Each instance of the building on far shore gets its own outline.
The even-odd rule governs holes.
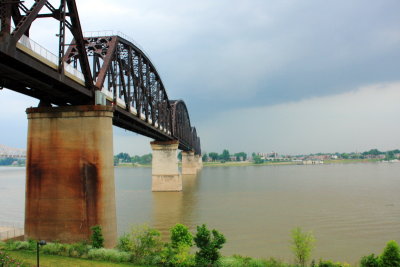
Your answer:
[[[309,159],[307,160],[303,160],[302,163],[304,165],[313,165],[322,164],[324,163],[323,160],[317,159]]]

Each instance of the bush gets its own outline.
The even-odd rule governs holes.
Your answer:
[[[286,267],[289,266],[281,261],[280,261],[273,258],[267,259],[269,260],[261,259],[256,259],[248,257],[244,257],[239,255],[234,255],[231,257],[224,257],[219,259],[217,263],[218,263],[217,266],[222,267],[240,267],[244,266],[249,267]]]
[[[197,231],[196,235],[194,239],[196,246],[200,249],[196,253],[195,257],[196,265],[199,266],[208,266],[214,264],[220,257],[219,251],[223,246],[226,241],[225,237],[216,230],[214,228],[212,231],[212,238],[211,233],[204,224],[201,226],[197,226]]]
[[[172,246],[178,248],[176,247],[184,246],[191,247],[193,244],[193,237],[186,226],[181,224],[177,224],[172,228],[170,229],[171,237],[171,242]]]
[[[41,248],[41,250],[44,254],[53,255],[65,256],[70,257],[83,258],[87,257],[88,252],[91,248],[91,246],[84,242],[80,242],[82,243],[65,244],[55,243],[49,243]]]
[[[36,250],[36,241],[32,240],[26,241],[18,241],[10,240],[6,242],[4,246],[6,250],[14,251],[15,250],[27,250],[32,251]]]
[[[187,227],[181,224],[177,224],[170,229],[171,237],[170,235],[171,243],[165,244],[165,245],[161,253],[161,263],[165,266],[194,266],[195,263],[194,258],[189,252],[191,247],[193,243],[193,236],[189,231]]]
[[[324,261],[320,260],[319,264],[315,266],[320,267],[350,267],[350,265],[346,263],[342,263],[338,262],[335,263],[331,261]]]
[[[385,267],[399,267],[400,265],[400,251],[399,246],[396,242],[396,241],[393,240],[388,242],[381,256],[380,257],[381,265]]]
[[[0,251],[0,266],[11,267],[22,267],[29,266],[18,260],[13,258],[8,255],[4,252]]]
[[[302,232],[301,228],[297,227],[292,230],[292,250],[294,253],[296,258],[296,262],[301,266],[306,266],[306,263],[309,259],[311,254],[312,248],[313,250],[315,240],[313,236],[312,232]]]
[[[120,251],[113,249],[98,248],[94,248],[88,251],[88,258],[90,259],[107,261],[116,262],[127,262],[131,261],[131,256],[129,253]]]
[[[126,234],[121,237],[117,246],[119,248],[123,251],[128,252],[132,255],[132,262],[140,264],[157,264],[160,260],[160,253],[162,249],[163,245],[160,238],[160,234],[157,230],[149,228],[147,225],[142,225],[133,228],[129,234]]]
[[[102,248],[104,245],[104,239],[102,234],[102,230],[101,226],[98,225],[96,226],[91,227],[92,234],[91,237],[92,246],[95,248]]]
[[[119,237],[117,245],[117,249],[124,252],[130,252],[131,248],[131,246],[130,235],[126,233]]]
[[[188,246],[184,246],[182,245],[177,247],[173,247],[171,244],[166,244],[161,253],[160,263],[164,266],[195,266],[195,260],[194,256],[190,254],[190,247]]]
[[[378,257],[373,254],[370,254],[372,255],[362,257],[360,264],[360,267],[378,267],[380,266],[380,262],[379,257]]]

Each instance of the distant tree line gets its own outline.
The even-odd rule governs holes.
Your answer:
[[[310,154],[313,155],[317,155],[315,156],[324,155],[335,155],[339,158],[346,159],[357,159],[376,158],[382,155],[384,155],[384,159],[387,160],[392,160],[396,158],[396,154],[400,154],[400,150],[398,149],[386,151],[381,151],[377,149],[369,149],[371,150],[360,153],[355,152],[345,153],[337,153],[339,152],[333,153],[322,153]]]
[[[151,164],[152,160],[152,154],[147,154],[140,156],[136,155],[131,157],[128,153],[124,153],[122,152],[114,156],[114,165],[116,166],[120,163],[128,163],[146,165]]]
[[[232,154],[230,154],[229,150],[225,149],[224,149],[221,154],[216,153],[218,152],[203,153],[202,158],[203,161],[219,161],[223,162],[232,161],[246,161],[247,159],[247,154],[244,152],[240,152]]]
[[[0,158],[0,166],[7,166],[15,164],[18,165],[25,165],[26,160],[24,159],[7,158]]]
[[[349,153],[318,153],[306,155],[302,155],[290,156],[294,158],[306,156],[335,155],[339,158],[344,159],[356,159],[375,158],[381,156],[381,158],[385,160],[389,160],[396,159],[400,153],[400,149],[391,150],[383,152],[377,149],[369,149],[371,150],[360,153],[353,152]],[[214,162],[218,161],[221,162],[226,162],[233,161],[237,162],[242,161],[247,161],[249,156],[244,152],[240,152],[231,154],[228,149],[224,149],[222,153],[212,152],[206,153],[205,151],[202,155],[203,162],[211,161]],[[152,154],[147,154],[140,156],[139,155],[131,156],[127,153],[122,152],[114,156],[114,165],[118,165],[120,163],[128,163],[146,165],[151,164],[152,160]],[[256,164],[262,164],[265,160],[259,155],[253,152],[252,155],[252,161]],[[0,159],[0,165],[11,165],[15,159]],[[182,161],[182,154],[180,151],[178,154],[178,159]],[[7,163],[2,163],[2,160],[6,162]],[[13,160],[10,164],[10,160]]]

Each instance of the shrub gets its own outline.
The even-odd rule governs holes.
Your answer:
[[[193,243],[193,236],[189,231],[187,227],[181,224],[177,224],[170,229],[171,237],[170,235],[171,243],[165,244],[165,245],[161,253],[161,263],[165,266],[192,266],[195,264],[193,256],[189,253],[191,247]]]
[[[380,255],[380,259],[382,266],[387,267],[396,267],[400,266],[400,251],[399,246],[396,242],[396,241],[393,240],[388,242],[381,256]]]
[[[222,247],[226,240],[224,236],[216,230],[214,229],[210,232],[204,224],[201,226],[197,226],[197,231],[196,235],[194,239],[196,245],[200,250],[196,252],[195,259],[197,266],[208,266],[215,263],[220,257],[219,251]],[[210,236],[212,231],[212,237]]]
[[[373,254],[370,255],[362,257],[360,263],[360,267],[378,267],[380,266],[380,262],[379,257],[378,257]]]
[[[130,235],[125,233],[126,234],[124,234],[118,238],[117,249],[121,251],[128,252],[131,250],[131,246]]]
[[[29,266],[20,261],[11,257],[4,252],[0,251],[0,266],[11,267],[22,267]]]
[[[184,246],[191,247],[193,244],[193,237],[186,226],[181,224],[177,224],[172,228],[170,229],[171,237],[171,242],[172,246],[178,248],[176,247]]]
[[[256,259],[248,257],[244,257],[239,255],[234,255],[231,257],[223,257],[218,260],[217,265],[219,267],[240,267],[244,266],[249,267],[285,267],[289,266],[281,261],[271,258],[267,260],[263,259]]]
[[[62,244],[56,243],[47,243],[46,245],[41,248],[41,250],[44,254],[53,255],[61,255],[61,250]]]
[[[147,225],[140,225],[132,228],[131,232],[122,236],[119,240],[118,246],[122,251],[129,252],[132,256],[132,262],[140,264],[157,264],[160,260],[160,253],[162,249],[163,245],[160,238],[160,234],[157,230],[149,228]]]
[[[190,254],[190,247],[188,246],[183,246],[183,245],[176,247],[174,247],[170,244],[166,244],[162,251],[161,252],[160,263],[164,266],[183,266],[181,267],[188,266],[193,266],[195,265],[195,261],[194,256]]]
[[[27,250],[32,251],[36,250],[36,243],[34,240],[24,241],[18,241],[10,240],[6,242],[4,246],[6,250],[11,250],[9,251],[18,250]]]
[[[88,258],[90,259],[107,261],[116,262],[128,262],[131,260],[131,256],[129,253],[120,251],[113,249],[98,248],[94,248],[89,250],[88,254]]]
[[[335,263],[331,261],[326,261],[320,260],[319,264],[315,266],[322,267],[350,267],[350,265],[346,263],[342,263],[338,262]]]
[[[312,232],[302,232],[301,228],[297,227],[292,230],[292,250],[294,253],[296,258],[296,262],[301,266],[306,266],[306,262],[310,259],[311,252],[314,246],[315,239],[313,236]]]
[[[87,243],[83,242],[79,243],[67,244],[53,243],[49,243],[41,248],[41,250],[44,254],[53,255],[65,256],[70,257],[85,258],[91,248]]]
[[[96,226],[91,227],[92,234],[91,237],[92,246],[95,248],[102,248],[104,245],[104,239],[102,234],[102,230],[101,226],[98,225]]]

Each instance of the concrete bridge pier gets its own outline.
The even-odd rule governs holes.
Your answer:
[[[177,154],[179,143],[179,141],[155,141],[151,142],[152,152],[152,191],[182,191],[182,177],[179,172]]]
[[[196,159],[193,151],[182,151],[182,174],[185,175],[192,175],[197,174],[198,168],[198,160]]]
[[[115,247],[117,237],[113,156],[113,135],[112,124],[113,110],[111,106],[85,106],[51,107],[28,108],[28,130],[27,153],[25,220],[25,239],[32,238],[38,240],[55,241],[71,243],[90,239],[92,225],[100,225],[105,239],[105,247]]]
[[[202,162],[202,158],[201,155],[194,155],[195,159],[195,160],[197,163],[197,171],[200,171],[201,170],[203,166]]]

